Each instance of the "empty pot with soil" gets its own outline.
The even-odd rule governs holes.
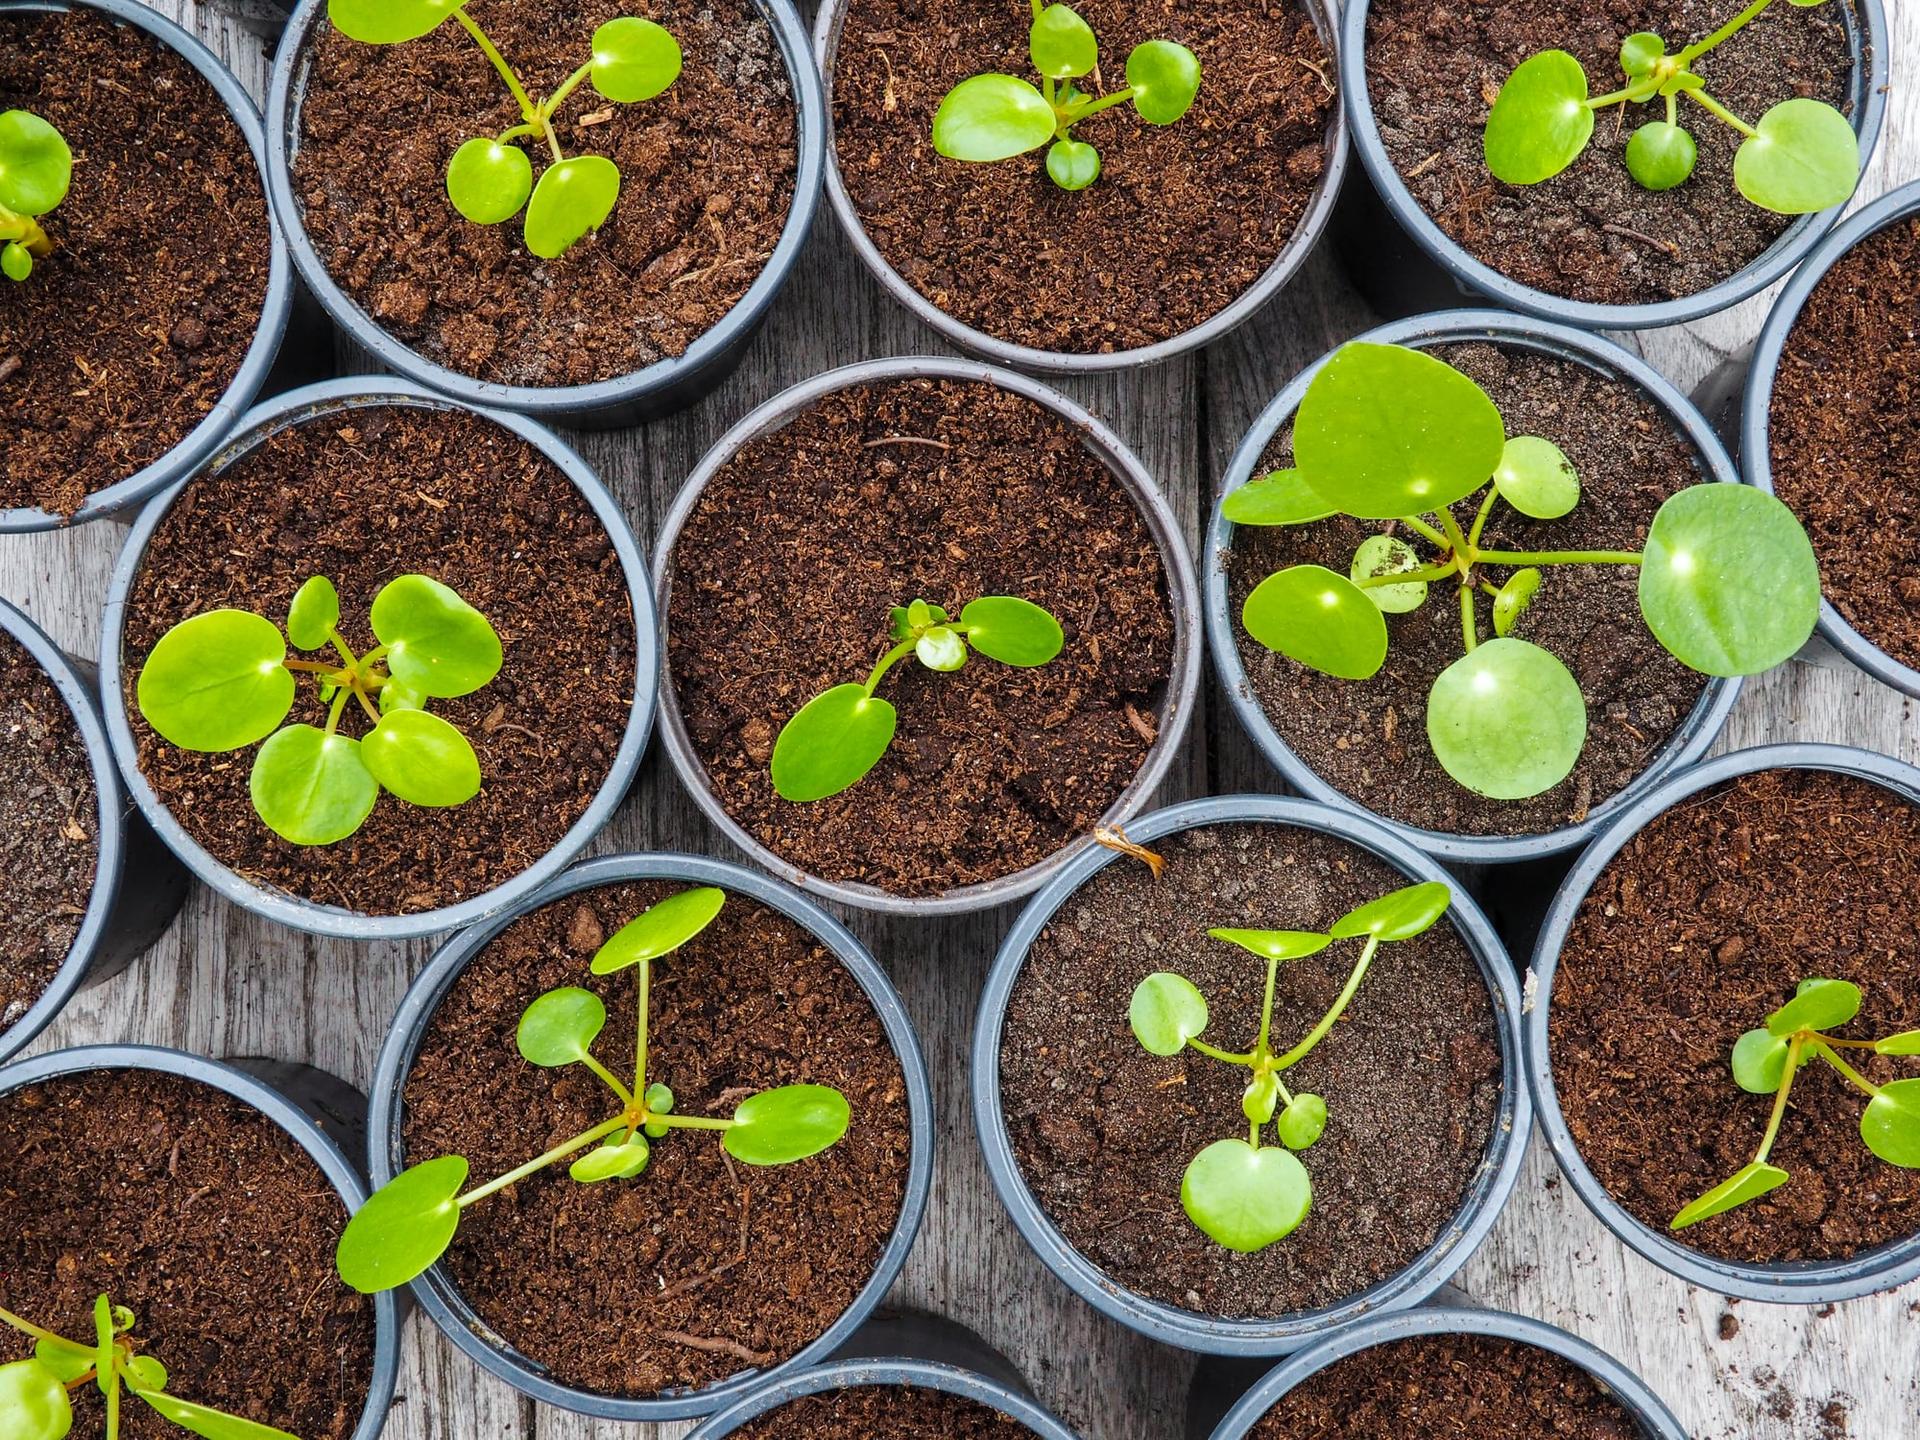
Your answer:
[[[359,1289],[411,1288],[449,1339],[482,1366],[536,1400],[604,1418],[648,1422],[712,1414],[770,1379],[825,1359],[882,1300],[904,1262],[928,1198],[933,1142],[930,1089],[911,1023],[882,971],[843,926],[793,890],[740,867],[688,856],[640,854],[587,861],[504,915],[454,936],[413,985],[383,1049],[373,1094],[371,1152],[377,1191],[340,1250],[341,1272]]]
[[[1192,567],[1175,521],[1137,460],[1099,420],[1044,386],[976,363],[908,358],[847,367],[784,392],[741,421],[701,462],[663,523],[656,560],[668,659],[662,734],[679,775],[707,816],[760,863],[798,886],[855,906],[920,915],[983,908],[1033,891],[1103,825],[1119,824],[1142,806],[1166,772],[1193,708],[1199,669]]]
[[[1372,820],[1307,802],[1248,796],[1175,805],[1128,827],[1133,849],[1080,854],[1026,907],[1001,948],[986,987],[972,1049],[975,1120],[991,1176],[1018,1229],[1054,1273],[1101,1312],[1159,1340],[1206,1353],[1249,1356],[1285,1354],[1359,1315],[1417,1305],[1447,1280],[1488,1232],[1516,1179],[1531,1119],[1519,1072],[1519,990],[1509,962],[1480,910],[1438,864]]]
[[[1072,1432],[1023,1393],[986,1376],[948,1365],[913,1359],[843,1360],[794,1373],[749,1395],[696,1428],[689,1440],[850,1440],[854,1437],[886,1437],[890,1440],[1075,1440]]]
[[[127,786],[154,828],[205,882],[239,904],[300,930],[363,939],[428,934],[496,913],[550,879],[600,830],[626,792],[646,741],[654,700],[655,627],[644,567],[617,504],[577,455],[541,426],[516,415],[470,409],[409,382],[377,379],[330,381],[263,404],[208,467],[149,506],[123,548],[105,609],[102,656],[107,727]]]
[[[796,262],[816,209],[826,152],[824,104],[802,24],[789,0],[663,0],[640,8],[602,0],[579,6],[447,5],[418,0],[311,1],[294,14],[278,54],[268,99],[271,199],[301,274],[338,325],[387,367],[460,399],[586,426],[626,425],[692,406],[732,373]]]
[[[1334,22],[1322,1],[1133,4],[1094,0],[1071,7],[992,0],[930,5],[917,0],[826,0],[815,24],[815,50],[833,93],[828,198],[855,248],[884,289],[949,341],[993,361],[1043,373],[1143,366],[1212,342],[1255,314],[1290,281],[1325,230],[1346,164],[1347,137],[1334,83]]]
[[[233,75],[197,40],[138,0],[0,0],[0,150],[14,179],[0,184],[0,432],[8,436],[0,466],[0,533],[41,530],[127,511],[190,472],[223,441],[266,379],[286,329],[292,294],[291,268],[265,199],[264,146],[258,112]]]
[[[1920,1041],[1920,944],[1915,927],[1920,908],[1920,769],[1865,751],[1826,745],[1780,745],[1726,755],[1674,775],[1621,814],[1580,858],[1548,913],[1532,966],[1539,996],[1527,1019],[1527,1067],[1548,1142],[1579,1195],[1623,1242],[1686,1282],[1735,1297],[1816,1305],[1892,1288],[1920,1274]]]

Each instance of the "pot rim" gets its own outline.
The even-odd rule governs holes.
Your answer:
[[[828,1391],[881,1386],[935,1390],[979,1402],[1017,1420],[1041,1440],[1076,1440],[1075,1436],[1031,1398],[978,1373],[947,1364],[904,1357],[836,1361],[812,1367],[767,1384],[700,1424],[686,1440],[720,1440],[737,1432],[743,1424],[792,1401]]]

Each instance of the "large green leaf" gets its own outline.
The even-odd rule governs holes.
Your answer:
[[[1322,673],[1349,680],[1364,680],[1377,673],[1387,656],[1388,636],[1382,611],[1353,581],[1319,565],[1297,565],[1268,576],[1249,594],[1243,606],[1242,622],[1249,635],[1260,644]]]
[[[372,44],[393,44],[406,42],[429,34],[467,0],[328,0],[328,17],[334,27],[349,38]]]
[[[482,225],[498,225],[518,214],[526,204],[534,186],[532,162],[524,150],[489,137],[476,137],[461,144],[449,162],[446,175],[447,195],[458,212],[468,221]]]
[[[1734,178],[1739,192],[1755,204],[1777,213],[1793,215],[1815,212],[1847,203],[1858,183],[1861,165],[1858,136],[1845,116],[1830,105],[1807,98],[1793,98],[1775,105],[1760,118],[1754,135],[1744,141],[1735,155]]]
[[[651,20],[625,15],[602,24],[593,34],[590,78],[595,89],[606,99],[621,103],[636,103],[654,98],[670,87],[682,72],[683,56],[679,43],[669,31]]]
[[[1355,938],[1365,935],[1386,943],[1403,941],[1421,935],[1445,914],[1451,903],[1451,890],[1444,882],[1428,881],[1401,888],[1355,908],[1335,922],[1331,929],[1333,938]]]
[[[463,733],[447,721],[422,709],[401,708],[388,711],[361,743],[361,759],[379,784],[410,804],[433,807],[462,805],[480,792],[482,778],[477,755]]]
[[[220,609],[192,617],[169,630],[154,647],[140,673],[135,694],[140,712],[163,738],[184,749],[205,752],[228,752],[256,743],[274,732],[287,717],[295,697],[295,678],[284,666],[286,643],[277,627],[260,615],[234,609]]]
[[[839,1091],[821,1085],[797,1084],[764,1091],[748,1098],[736,1108],[733,1127],[723,1133],[723,1147],[736,1159],[757,1166],[784,1165],[814,1156],[831,1147],[845,1135],[852,1117],[848,1101]]]
[[[0,112],[0,206],[25,216],[36,217],[52,210],[65,198],[69,187],[72,163],[71,152],[60,132],[43,118],[27,110],[13,109]]]
[[[1280,469],[1251,480],[1228,494],[1222,502],[1222,516],[1235,525],[1266,526],[1300,525],[1324,519],[1336,513],[1335,508],[1307,483],[1296,469]]]
[[[1559,174],[1584,151],[1594,131],[1594,113],[1586,103],[1589,93],[1588,79],[1577,58],[1557,48],[1536,54],[1514,69],[1499,92],[1484,132],[1483,149],[1488,169],[1501,181],[1522,185],[1538,183]]]
[[[968,603],[962,611],[958,623],[967,629],[967,642],[980,653],[1010,666],[1029,667],[1044,665],[1058,656],[1064,643],[1060,624],[1050,612],[1021,598],[1010,596],[982,596]]]
[[[64,1440],[72,1426],[72,1412],[67,1390],[58,1377],[35,1359],[0,1365],[0,1434],[11,1440]]]
[[[670,895],[629,921],[599,947],[589,966],[594,975],[612,974],[646,960],[658,959],[680,948],[707,928],[722,910],[726,898],[724,890],[711,886],[689,888]]]
[[[1190,1039],[1204,1031],[1210,1017],[1205,996],[1185,977],[1169,972],[1157,972],[1146,977],[1135,988],[1129,1006],[1129,1026],[1141,1045],[1153,1055],[1170,1056],[1179,1053]]]
[[[1184,117],[1195,101],[1201,81],[1201,64],[1194,52],[1182,45],[1167,40],[1149,40],[1136,47],[1129,55],[1125,69],[1128,86],[1134,91],[1133,106],[1141,118],[1155,125],[1170,125]]]
[[[1520,799],[1540,794],[1566,778],[1579,758],[1586,736],[1587,716],[1579,686],[1564,664],[1549,652],[1515,637],[1491,639],[1445,669],[1433,684],[1427,707],[1427,731],[1434,753],[1447,773],[1464,787],[1496,799]]]
[[[1790,1177],[1787,1171],[1760,1161],[1754,1161],[1725,1181],[1711,1189],[1681,1210],[1670,1223],[1670,1228],[1677,1231],[1736,1208],[1760,1197],[1786,1183]]]
[[[206,1440],[299,1440],[289,1432],[149,1389],[137,1389],[136,1393],[149,1405],[174,1425]]]
[[[1327,933],[1279,930],[1228,928],[1211,928],[1206,932],[1211,938],[1235,945],[1263,958],[1283,962],[1312,956],[1327,948],[1335,937]]]
[[[546,991],[527,1006],[517,1025],[516,1044],[521,1056],[536,1066],[553,1069],[581,1062],[605,1026],[607,1015],[604,1003],[592,991],[570,986]]]
[[[1093,71],[1098,62],[1098,46],[1094,32],[1084,19],[1067,5],[1056,3],[1047,6],[1033,22],[1030,32],[1030,54],[1035,67],[1041,74],[1057,80],[1083,76]]]
[[[598,155],[578,155],[552,165],[541,174],[527,207],[523,236],[529,252],[542,259],[557,259],[588,233],[597,230],[611,215],[620,194],[621,172],[613,161]]]
[[[1054,109],[1033,85],[1016,77],[1000,74],[982,74],[961,82],[941,101],[931,128],[936,151],[947,158],[972,162],[995,162],[1033,151],[1053,139],[1059,122]]]
[[[853,786],[876,765],[890,744],[897,725],[897,712],[890,702],[867,694],[863,685],[848,683],[831,689],[812,699],[785,724],[777,737],[771,757],[771,775],[776,793],[788,801],[809,802],[833,796]]]
[[[390,581],[376,596],[370,615],[375,636],[389,649],[385,660],[391,675],[430,697],[455,698],[482,688],[496,676],[502,664],[502,644],[486,617],[451,588],[424,575],[408,574]]]
[[[1848,981],[1814,977],[1802,980],[1796,990],[1795,998],[1767,1016],[1767,1031],[1775,1037],[1789,1037],[1800,1030],[1829,1031],[1847,1023],[1858,1015],[1863,1005],[1863,995],[1859,986]]]
[[[1303,1164],[1285,1148],[1268,1147],[1256,1150],[1244,1140],[1226,1139],[1211,1144],[1197,1154],[1184,1172],[1181,1194],[1183,1208],[1196,1225],[1218,1243],[1239,1253],[1253,1253],[1284,1238],[1304,1221],[1311,1207],[1311,1181]]]
[[[360,743],[338,733],[330,735],[311,725],[295,724],[278,731],[256,753],[249,781],[250,797],[259,816],[277,835],[299,846],[331,845],[357,832],[378,800],[379,786],[365,765]]]
[[[1920,1078],[1895,1081],[1882,1087],[1879,1094],[1871,1100],[1861,1118],[1860,1127],[1862,1138],[1875,1155],[1891,1164],[1907,1168],[1920,1168]]]
[[[449,1154],[406,1169],[370,1197],[349,1222],[336,1249],[336,1267],[344,1283],[366,1295],[392,1289],[420,1275],[442,1255],[457,1231],[460,1210],[456,1202],[470,1171],[464,1157]]]

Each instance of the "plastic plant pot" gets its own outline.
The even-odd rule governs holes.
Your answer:
[[[1202,653],[1196,628],[1199,600],[1193,568],[1179,525],[1143,465],[1105,424],[1051,388],[1012,372],[975,362],[923,357],[862,362],[824,374],[775,396],[742,419],[715,444],[689,478],[661,525],[655,554],[657,605],[664,627],[669,610],[675,544],[708,483],[750,442],[784,426],[824,397],[840,390],[915,378],[966,380],[991,385],[1032,400],[1081,431],[1088,449],[1120,481],[1140,511],[1160,552],[1174,624],[1173,665],[1158,716],[1157,738],[1138,771],[1100,821],[1105,826],[1119,825],[1142,809],[1173,763],[1198,697]],[[1095,845],[1090,837],[1080,837],[1039,863],[997,879],[923,897],[899,896],[871,886],[832,882],[804,871],[760,843],[723,807],[693,746],[672,681],[669,664],[663,670],[660,734],[676,773],[703,813],[757,864],[803,890],[845,905],[891,914],[928,916],[984,910],[1031,893],[1076,855]]]
[[[1573,362],[1639,387],[1667,416],[1675,432],[1693,447],[1706,480],[1736,484],[1741,478],[1717,436],[1689,400],[1651,366],[1613,341],[1569,327],[1499,310],[1462,310],[1392,322],[1355,338],[1362,341],[1428,349],[1453,343],[1486,342]],[[1428,853],[1454,863],[1497,864],[1540,859],[1578,848],[1664,774],[1703,755],[1717,737],[1738,694],[1739,679],[1709,678],[1697,702],[1636,781],[1594,808],[1584,821],[1541,833],[1486,836],[1437,831],[1378,816],[1373,817]],[[1235,530],[1216,501],[1204,553],[1205,611],[1210,651],[1227,701],[1251,740],[1293,790],[1321,802],[1371,814],[1360,802],[1322,780],[1278,733],[1253,691],[1238,649],[1239,618],[1231,602],[1227,565]],[[1307,388],[1327,356],[1293,379],[1254,421],[1229,465],[1221,498],[1257,475],[1270,444],[1289,424]]]
[[[1022,911],[996,956],[984,990],[972,1045],[971,1084],[975,1124],[990,1176],[1017,1229],[1050,1271],[1097,1311],[1157,1341],[1204,1354],[1240,1357],[1285,1355],[1360,1317],[1405,1309],[1423,1302],[1448,1281],[1490,1231],[1517,1181],[1532,1119],[1521,1066],[1520,1032],[1521,995],[1511,961],[1479,907],[1436,861],[1378,822],[1352,812],[1293,799],[1246,795],[1188,802],[1154,812],[1128,827],[1128,837],[1139,845],[1196,828],[1248,823],[1285,825],[1342,839],[1375,855],[1413,881],[1441,881],[1455,891],[1447,919],[1471,951],[1486,987],[1498,1034],[1502,1095],[1488,1148],[1453,1220],[1419,1257],[1399,1272],[1333,1305],[1262,1319],[1226,1319],[1172,1306],[1137,1294],[1072,1247],[1034,1195],[1013,1152],[1001,1096],[999,1060],[1007,1008],[1033,943],[1057,912],[1100,870],[1126,858],[1106,848],[1078,854]]]
[[[1699,793],[1737,777],[1772,769],[1820,770],[1856,777],[1920,804],[1920,769],[1869,751],[1836,745],[1782,744],[1729,753],[1674,774],[1625,809],[1579,858],[1547,913],[1533,958],[1529,985],[1534,997],[1524,1023],[1527,1075],[1546,1140],[1563,1172],[1584,1203],[1616,1237],[1647,1260],[1687,1283],[1722,1295],[1776,1304],[1824,1305],[1892,1289],[1920,1275],[1920,1232],[1841,1260],[1764,1265],[1732,1263],[1704,1254],[1632,1217],[1604,1188],[1583,1160],[1559,1106],[1549,1049],[1553,986],[1561,950],[1584,899],[1608,863],[1650,822]]]
[[[335,281],[308,233],[290,172],[300,144],[301,112],[312,73],[314,34],[325,25],[326,0],[302,0],[288,21],[273,69],[267,101],[268,193],[299,274],[337,326],[383,367],[469,405],[519,412],[559,425],[599,429],[634,425],[690,408],[716,389],[737,368],[801,255],[817,209],[825,165],[827,114],[818,73],[812,63],[803,24],[791,0],[751,0],[776,40],[792,90],[796,122],[796,170],[793,200],[778,242],[754,282],[731,310],[680,354],[612,379],[571,386],[523,386],[482,380],[445,367],[397,340]]]
[[[220,446],[262,389],[281,347],[294,299],[293,272],[281,230],[269,215],[269,274],[256,333],[238,371],[214,407],[168,452],[144,468],[89,496],[71,517],[35,508],[0,509],[0,534],[44,531],[108,517],[121,517],[190,473]],[[145,32],[189,62],[210,85],[245,138],[266,185],[266,148],[259,111],[233,74],[197,39],[139,0],[0,0],[0,16],[91,9]]]
[[[410,1285],[413,1294],[446,1337],[479,1366],[534,1400],[600,1419],[639,1424],[710,1415],[760,1387],[822,1362],[853,1336],[884,1299],[907,1258],[925,1211],[932,1180],[934,1133],[932,1093],[917,1035],[896,990],[860,942],[827,912],[787,886],[738,865],[680,853],[608,856],[582,862],[510,910],[460,932],[445,943],[408,990],[382,1048],[371,1093],[369,1124],[371,1175],[376,1188],[404,1169],[405,1087],[424,1036],[439,1006],[468,964],[519,917],[581,891],[642,879],[661,879],[722,888],[780,912],[814,935],[856,980],[875,1009],[904,1074],[912,1136],[911,1154],[901,1214],[872,1274],[849,1308],[826,1331],[786,1362],[763,1369],[749,1369],[713,1386],[634,1399],[578,1389],[553,1380],[542,1365],[517,1351],[488,1325],[461,1294],[443,1265],[437,1264]]]
[[[356,940],[389,940],[429,935],[470,924],[510,907],[560,873],[609,821],[637,774],[652,722],[658,660],[657,630],[644,563],[617,501],[577,453],[540,424],[513,413],[480,411],[407,380],[370,376],[327,381],[268,400],[245,417],[230,442],[197,473],[152,501],[133,527],[116,564],[104,608],[101,648],[101,681],[106,729],[125,784],[149,824],[201,881],[233,903],[301,932]],[[525,440],[563,473],[598,516],[624,573],[636,642],[635,690],[622,740],[605,778],[585,812],[543,858],[496,887],[453,905],[400,916],[373,915],[321,903],[249,882],[208,853],[173,816],[140,769],[137,744],[127,717],[128,694],[122,669],[123,633],[131,588],[153,536],[173,504],[190,485],[218,483],[223,471],[275,432],[374,405],[476,413]]]
[[[908,1358],[884,1358],[840,1361],[800,1371],[764,1386],[695,1428],[687,1440],[719,1440],[736,1434],[748,1423],[792,1401],[811,1395],[872,1386],[902,1387],[943,1392],[975,1401],[1016,1419],[1039,1440],[1077,1440],[1073,1433],[1025,1394],[987,1376],[946,1364]]]

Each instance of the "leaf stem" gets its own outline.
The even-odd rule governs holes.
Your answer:
[[[1265,985],[1261,1023],[1254,1053],[1256,1057],[1264,1056],[1269,1053],[1268,1047],[1279,963],[1278,959],[1269,957]]]
[[[1411,515],[1400,517],[1400,521],[1438,547],[1444,549],[1449,548],[1450,542],[1446,536],[1417,516]]]
[[[725,1131],[736,1127],[738,1121],[668,1114],[655,1114],[650,1112],[648,1118],[652,1123],[675,1129],[687,1129],[713,1131]]]
[[[582,1053],[581,1062],[613,1090],[622,1103],[623,1108],[631,1108],[634,1102],[634,1096],[607,1067],[600,1062],[590,1053]]]
[[[1127,87],[1090,103],[1071,106],[1067,108],[1065,119],[1066,128],[1103,111],[1130,101],[1136,93],[1134,87]]]
[[[496,69],[512,94],[528,123],[537,123],[541,117],[539,110],[532,102],[517,75],[476,21],[467,14],[463,6],[453,11],[454,16],[467,31]]]
[[[647,1089],[647,1075],[651,974],[651,959],[642,959],[637,965],[637,1021],[634,1096],[644,1097]]]
[[[1380,942],[1377,936],[1370,935],[1339,997],[1310,1033],[1298,1044],[1275,1061],[1272,1068],[1276,1073],[1287,1070],[1307,1056],[1332,1028],[1344,1012],[1357,992],[1378,949]]]
[[[1450,563],[1435,563],[1412,571],[1390,572],[1365,577],[1354,582],[1358,588],[1364,589],[1396,584],[1405,584],[1437,581],[1457,573],[1457,567]]]
[[[368,697],[366,692],[355,685],[350,691],[374,725],[377,726],[381,723],[382,717],[380,712]],[[340,693],[350,693],[344,690]]]
[[[539,107],[544,116],[550,117],[557,113],[558,108],[589,75],[592,69],[592,61],[581,66],[556,90]]]
[[[328,630],[328,637],[330,642],[346,661],[347,668],[352,669],[357,668],[360,662],[358,658],[335,627]]]
[[[1251,1066],[1256,1056],[1252,1053],[1241,1054],[1225,1051],[1195,1037],[1191,1037],[1186,1041],[1187,1045],[1203,1054],[1228,1063],[1244,1066]]]
[[[1750,4],[1742,11],[1704,39],[1684,48],[1677,57],[1681,66],[1688,66],[1694,60],[1704,55],[1735,34],[1770,7],[1772,0],[1751,0]]]
[[[1765,1163],[1782,1127],[1794,1079],[1798,1069],[1806,1037],[1796,1034],[1790,1042],[1784,1077],[1763,1139],[1755,1157],[1755,1164]]]
[[[93,1347],[78,1344],[34,1324],[0,1306],[0,1322],[37,1339],[45,1340],[77,1350],[91,1351]]]
[[[1758,133],[1757,129],[1743,120],[1736,114],[1701,90],[1694,90],[1685,92],[1696,102],[1727,124],[1748,138],[1754,138]]]
[[[336,675],[342,673],[342,667],[324,662],[286,659],[281,662],[283,668],[296,672],[313,673],[324,675]]]
[[[1592,564],[1641,564],[1644,556],[1639,552],[1616,551],[1525,552],[1492,551],[1479,551],[1475,557],[1477,562],[1507,565],[1546,565],[1583,563]]]
[[[1869,1081],[1839,1056],[1829,1043],[1822,1037],[1812,1039],[1811,1043],[1816,1052],[1851,1083],[1870,1097],[1877,1098],[1882,1092],[1882,1088]]]
[[[871,697],[888,671],[915,648],[916,642],[912,637],[897,644],[883,655],[875,666],[864,686],[867,696]]]
[[[1643,77],[1620,89],[1601,96],[1589,98],[1585,103],[1588,109],[1596,111],[1621,102],[1636,102],[1650,98],[1659,88],[1660,80],[1650,77]]]
[[[551,118],[543,115],[540,121],[542,131],[547,142],[556,164],[563,163],[566,157],[557,137]]]
[[[358,693],[349,687],[341,686],[336,689],[324,733],[329,736],[335,734],[343,711],[349,697]]]
[[[1462,635],[1465,650],[1469,655],[1478,647],[1478,640],[1474,595],[1470,586],[1464,585],[1459,587]]]
[[[1468,532],[1467,543],[1470,552],[1476,549],[1499,494],[1496,486],[1489,486],[1486,496],[1482,503]]]
[[[456,1198],[455,1205],[462,1209],[505,1188],[601,1139],[628,1124],[628,1116],[623,1113],[551,1149],[540,1156],[489,1182]]]
[[[1465,559],[1472,559],[1472,548],[1463,534],[1450,510],[1443,508],[1435,513],[1441,524],[1447,543],[1452,549],[1454,554]]]

